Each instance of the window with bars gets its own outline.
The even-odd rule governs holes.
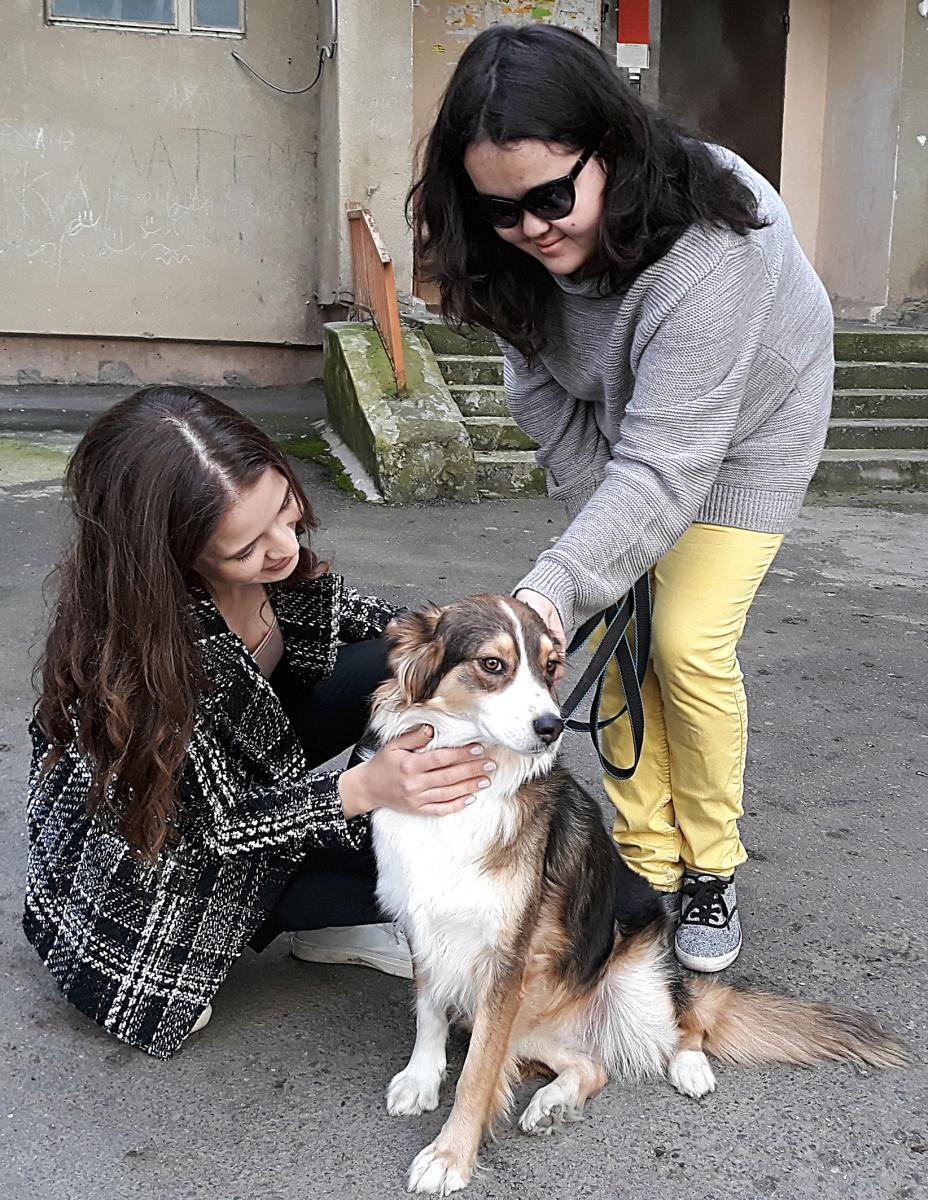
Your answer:
[[[46,16],[50,24],[104,25],[137,30],[163,30],[171,32],[198,34],[244,34],[244,0],[46,0]]]

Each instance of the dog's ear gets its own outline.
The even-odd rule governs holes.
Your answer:
[[[388,637],[391,647],[389,663],[407,704],[421,703],[432,695],[440,679],[445,646],[436,631],[443,611],[432,603],[417,611],[400,613]]]

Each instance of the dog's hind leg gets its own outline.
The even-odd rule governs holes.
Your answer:
[[[687,994],[677,1009],[677,1021],[679,1038],[675,1049],[667,1064],[667,1077],[672,1086],[680,1093],[693,1098],[698,1098],[714,1091],[716,1087],[716,1078],[703,1048],[706,1035],[705,1017],[694,1003],[692,994]]]
[[[387,1110],[392,1115],[417,1115],[437,1108],[441,1083],[446,1067],[446,1047],[448,1032],[447,1011],[443,1004],[436,1003],[426,977],[417,973],[416,979],[417,993],[416,1009],[417,1025],[416,1040],[408,1065],[391,1080],[386,1093]]]
[[[566,1045],[555,1037],[536,1034],[519,1042],[513,1052],[520,1058],[539,1060],[557,1072],[556,1079],[537,1090],[519,1120],[519,1128],[527,1134],[550,1134],[565,1124],[581,1119],[586,1101],[600,1091],[607,1081],[608,1075],[602,1064],[582,1051]]]
[[[699,1098],[715,1090],[716,1086],[716,1079],[708,1058],[701,1049],[680,1048],[674,1054],[667,1065],[667,1077],[672,1086],[681,1094],[694,1098]]]

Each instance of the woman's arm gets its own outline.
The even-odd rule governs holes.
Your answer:
[[[363,843],[367,828],[366,818],[348,821],[338,789],[340,770],[309,773],[299,761],[272,766],[252,760],[246,749],[235,745],[236,740],[228,728],[219,734],[208,718],[198,720],[188,757],[184,783],[209,810],[203,827],[205,841],[216,853],[225,857],[292,843],[303,843],[307,848],[338,843],[355,848]]]
[[[529,364],[520,351],[500,340],[504,358],[504,380],[507,405],[514,420],[537,444],[537,460],[549,473],[549,494],[565,503],[569,514],[574,517],[594,493],[610,456],[609,446],[596,423],[592,405],[574,400],[541,363]]]
[[[401,607],[375,596],[362,595],[346,584],[342,595],[340,612],[338,637],[341,642],[359,642],[380,636]]]
[[[383,747],[371,760],[344,771],[301,773],[299,763],[290,764],[275,777],[258,763],[252,764],[253,778],[249,780],[246,752],[231,754],[201,721],[189,755],[187,779],[206,800],[210,810],[205,836],[208,845],[221,856],[229,856],[297,842],[309,847],[338,843],[357,849],[366,840],[369,813],[380,806],[418,815],[441,816],[462,810],[488,781],[488,773],[495,769],[480,747],[470,746],[421,752],[434,734],[427,726],[410,732]],[[222,763],[226,769],[217,771],[214,765]]]
[[[732,438],[750,371],[769,315],[771,296],[761,250],[742,239],[667,313],[639,356],[634,390],[599,486],[559,541],[540,555],[534,568],[517,584],[550,599],[568,631],[619,597],[675,543],[696,516],[716,478]]]

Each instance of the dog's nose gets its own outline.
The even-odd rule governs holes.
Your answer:
[[[545,744],[551,744],[560,736],[564,728],[564,720],[555,713],[545,713],[534,719],[533,724],[533,729]]]

